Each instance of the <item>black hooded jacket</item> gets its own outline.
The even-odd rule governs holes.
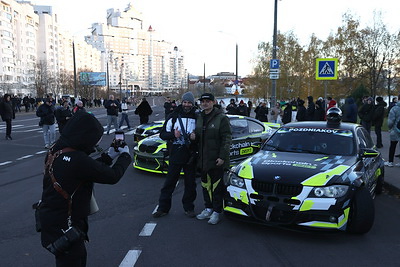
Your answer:
[[[72,199],[72,225],[77,227],[85,233],[88,231],[87,217],[90,213],[90,200],[92,195],[93,183],[114,184],[118,182],[124,174],[131,161],[131,156],[127,153],[122,153],[111,168],[112,160],[108,155],[103,153],[99,159],[93,159],[88,155],[94,151],[94,147],[103,135],[103,128],[99,122],[92,114],[81,112],[73,116],[65,126],[61,135],[54,146],[48,153],[54,153],[59,150],[70,148],[75,150],[63,153],[54,160],[53,165],[53,171],[56,180],[66,192],[71,196],[76,189]],[[58,192],[54,189],[50,175],[46,172],[43,179],[42,205],[40,209],[40,219],[42,226],[42,245],[45,247],[56,240],[63,234],[61,229],[67,229],[68,205],[68,201]]]

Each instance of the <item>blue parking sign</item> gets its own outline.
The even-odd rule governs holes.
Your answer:
[[[280,63],[279,59],[271,59],[270,62],[270,69],[279,69],[279,65]]]

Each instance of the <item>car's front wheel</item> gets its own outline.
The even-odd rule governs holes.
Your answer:
[[[360,187],[355,193],[353,197],[350,209],[349,219],[347,228],[347,232],[354,234],[364,234],[368,232],[372,228],[374,221],[374,215],[375,213],[373,200],[370,193],[365,187]]]

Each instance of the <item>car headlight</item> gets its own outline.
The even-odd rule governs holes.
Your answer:
[[[232,172],[231,172],[228,177],[229,184],[240,188],[245,188],[245,184],[244,179],[237,176],[236,173]]]
[[[330,185],[332,186],[321,187],[317,187],[313,189],[313,192],[316,197],[321,197],[338,198],[343,196],[347,193],[349,186],[345,185]]]

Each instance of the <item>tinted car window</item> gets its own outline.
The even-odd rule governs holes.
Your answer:
[[[354,154],[355,148],[354,150],[353,134],[350,130],[328,129],[312,128],[290,127],[282,127],[273,135],[263,147],[263,150],[272,150],[302,153],[314,153],[332,155],[350,155]]]
[[[258,133],[262,133],[264,130],[264,126],[259,124],[259,123],[249,120],[248,121],[249,133],[252,134]]]
[[[373,148],[374,146],[374,145],[373,141],[371,137],[368,133],[365,128],[359,127],[357,130],[358,143],[360,148]]]
[[[248,123],[246,119],[231,119],[230,122],[232,134],[232,137],[235,138],[243,136],[248,135]]]

